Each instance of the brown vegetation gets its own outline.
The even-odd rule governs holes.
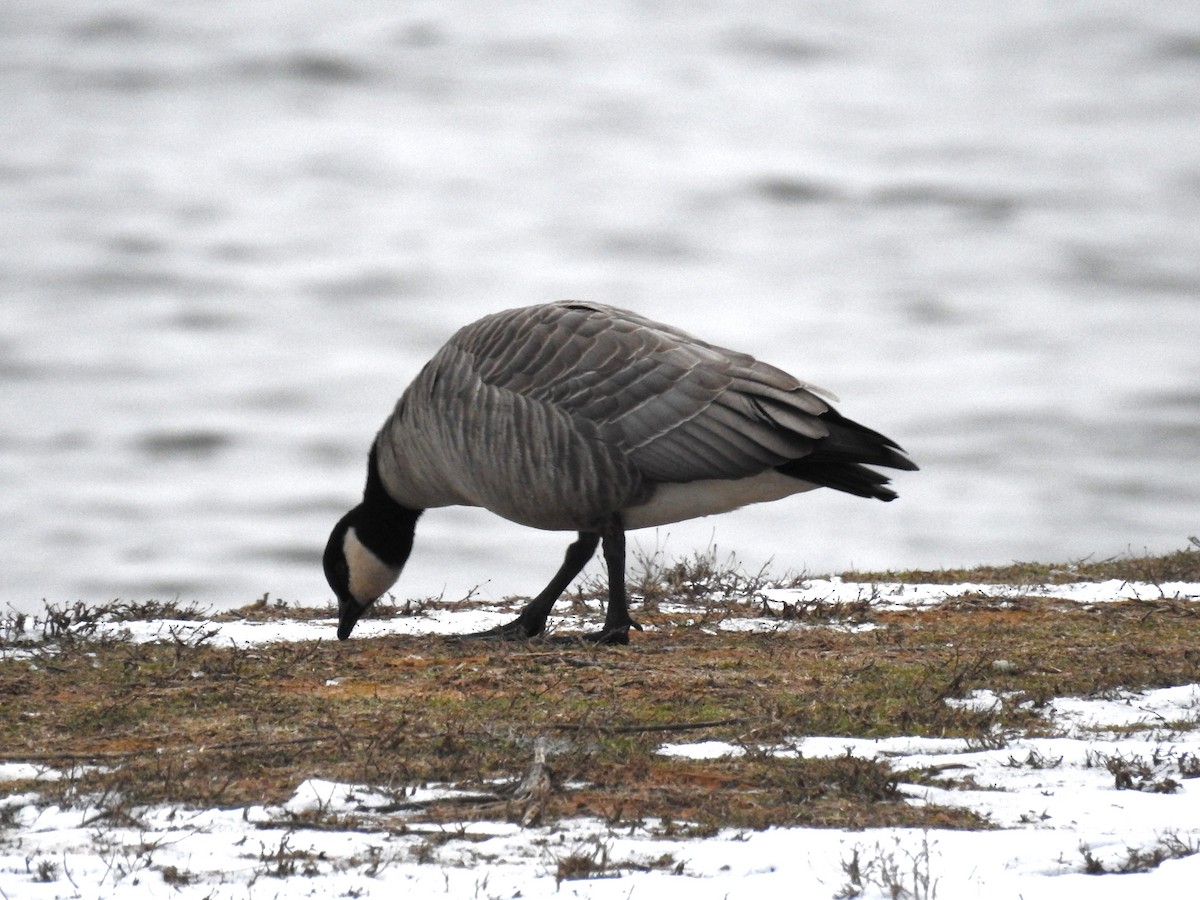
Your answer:
[[[776,825],[983,827],[969,812],[904,804],[895,785],[923,777],[859,758],[801,759],[768,752],[795,736],[956,736],[994,747],[1013,734],[1045,731],[1038,707],[1052,697],[1183,684],[1200,680],[1200,605],[1175,599],[1083,605],[1050,601],[1033,592],[1001,602],[974,595],[925,610],[821,609],[770,611],[759,602],[726,597],[697,612],[641,611],[648,628],[627,647],[598,647],[559,638],[505,644],[432,636],[406,636],[239,647],[218,644],[204,628],[157,643],[134,643],[96,625],[131,616],[131,608],[58,611],[0,625],[0,760],[36,762],[69,773],[62,781],[12,785],[72,803],[87,795],[104,816],[121,816],[140,804],[163,802],[202,806],[282,802],[309,776],[372,786],[393,799],[388,809],[373,809],[370,826],[402,828],[415,821],[498,816],[527,821],[587,814],[618,824],[658,817],[682,833]],[[1125,579],[1144,571],[1200,581],[1200,551],[1130,562]],[[664,742],[720,739],[743,749],[741,755],[710,760],[679,759],[657,753]],[[474,798],[417,803],[410,798],[411,787],[441,781],[477,791]],[[986,687],[1009,698],[996,710],[979,712],[943,702]],[[780,627],[756,632],[724,631],[715,626],[734,618],[773,616]],[[549,769],[536,792],[515,790],[530,769],[539,740]],[[265,601],[239,614],[263,618],[295,612]],[[677,570],[662,600],[685,592],[686,574]],[[976,583],[995,576],[975,570],[957,576]],[[395,614],[421,614],[410,602]]]

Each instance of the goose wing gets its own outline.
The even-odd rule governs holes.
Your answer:
[[[611,446],[618,448],[647,481],[663,483],[749,476],[811,454],[818,443],[830,437],[829,405],[816,394],[818,389],[748,355],[719,347],[631,312],[595,304],[566,302],[499,313],[463,330],[452,343],[472,356],[476,373],[485,384],[564,413]]]

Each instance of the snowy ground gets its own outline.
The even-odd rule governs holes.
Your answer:
[[[962,741],[896,737],[879,741],[802,735],[769,750],[781,754],[886,756],[896,770],[926,770],[932,783],[905,785],[909,803],[965,807],[987,818],[996,829],[972,832],[877,829],[857,832],[792,828],[688,837],[686,827],[649,821],[616,829],[599,820],[575,820],[528,828],[502,821],[403,826],[403,807],[455,788],[434,784],[402,797],[361,786],[306,780],[285,806],[202,810],[163,807],[140,810],[128,821],[112,821],[94,808],[47,807],[33,792],[0,798],[0,899],[93,898],[393,897],[398,896],[660,898],[788,897],[1059,898],[1194,897],[1200,868],[1200,765],[1200,683],[1096,698],[1058,698],[1041,709],[1056,737],[1012,738],[999,747],[983,747]],[[257,642],[327,638],[333,625],[324,623],[124,623],[135,640],[153,640],[184,628],[220,629],[218,640]],[[816,580],[799,589],[769,592],[773,603],[859,598],[865,589],[877,604],[931,604],[965,587],[863,585]],[[1037,593],[1085,603],[1142,596],[1200,600],[1200,585],[1140,585],[1109,583],[1046,587]],[[363,622],[363,633],[472,628],[494,623],[497,612],[439,612],[429,615]],[[745,752],[739,747],[711,742],[663,744],[663,754],[702,757]],[[70,774],[14,762],[0,767],[0,779],[55,778]],[[988,705],[1010,701],[987,691],[949,702]],[[1015,589],[998,586],[970,586],[992,597]]]

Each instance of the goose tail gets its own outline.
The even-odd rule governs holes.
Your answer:
[[[891,478],[867,466],[876,466],[907,471],[917,471],[918,467],[893,440],[844,416],[831,409],[819,417],[829,430],[829,435],[818,441],[812,451],[803,457],[785,462],[775,468],[783,474],[857,496],[890,502],[898,497],[897,493],[889,487]]]

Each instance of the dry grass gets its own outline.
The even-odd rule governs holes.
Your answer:
[[[1006,566],[984,566],[971,569],[912,570],[896,572],[845,572],[841,576],[849,581],[899,581],[911,583],[956,584],[966,582],[1030,585],[1113,580],[1159,584],[1173,581],[1200,582],[1200,538],[1190,537],[1188,548],[1166,555],[1136,555],[1132,553],[1106,559],[1095,560],[1090,557],[1066,563],[1015,562]]]
[[[1086,606],[1053,603],[1032,595],[1018,602],[970,601],[913,611],[857,611],[873,629],[830,628],[810,609],[797,626],[770,633],[713,632],[680,615],[645,609],[639,617],[656,628],[634,636],[629,647],[599,647],[547,641],[499,644],[422,635],[247,647],[217,646],[203,629],[193,638],[146,644],[99,636],[81,610],[73,612],[71,625],[38,632],[34,620],[0,625],[0,646],[23,650],[0,659],[0,760],[37,762],[69,772],[63,781],[9,785],[75,804],[87,796],[106,817],[133,816],[141,804],[234,805],[283,801],[309,776],[373,785],[395,798],[394,811],[408,822],[499,816],[525,822],[587,813],[617,825],[655,817],[682,833],[776,825],[979,827],[985,825],[963,810],[909,807],[895,791],[898,779],[917,780],[919,773],[893,773],[885,763],[855,759],[788,759],[763,751],[793,735],[917,735],[965,737],[993,747],[1007,735],[1044,729],[1036,707],[1052,697],[1195,682],[1200,660],[1195,640],[1200,607],[1171,599]],[[746,749],[740,757],[683,761],[656,753],[665,740],[723,739]],[[548,750],[549,787],[537,798],[512,796],[530,765],[538,738]],[[478,788],[478,799],[415,804],[407,790],[434,781]],[[984,687],[1022,699],[985,713],[956,707],[942,701]],[[1195,549],[1135,564],[1149,571],[1200,572]],[[756,603],[720,603],[710,618],[764,614]],[[265,601],[249,615],[293,615]]]

